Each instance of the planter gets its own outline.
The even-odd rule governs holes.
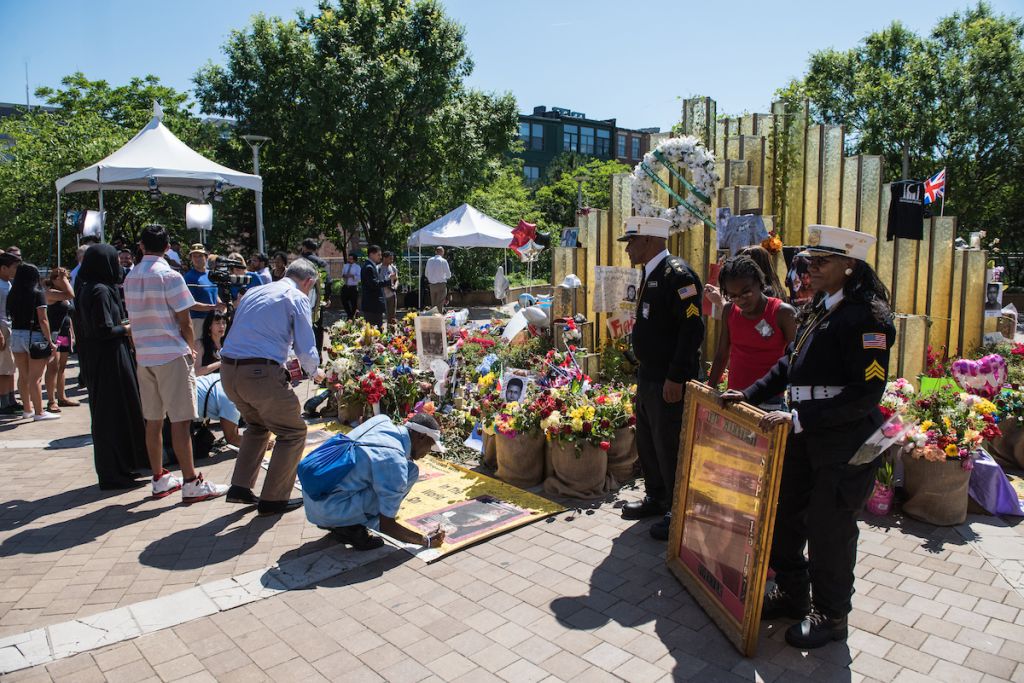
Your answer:
[[[904,470],[904,488],[907,498],[902,507],[903,512],[918,520],[941,526],[949,526],[962,523],[966,520],[968,501],[968,485],[971,472],[964,469],[960,460],[930,461],[904,453],[902,459]]]
[[[337,411],[338,419],[342,424],[351,425],[353,422],[361,420],[363,413],[363,405],[358,402],[351,402],[343,400],[339,398]]]
[[[483,427],[481,431],[483,446],[481,457],[482,464],[492,469],[497,468],[496,438],[493,426],[489,427]]]
[[[886,516],[891,512],[894,495],[894,488],[882,484],[876,480],[872,494],[866,504],[866,508],[869,513],[878,516]]]
[[[548,442],[548,455],[551,461],[552,473],[544,482],[544,491],[550,494],[582,499],[590,499],[602,496],[605,490],[608,460],[606,453],[599,448],[586,442],[576,442],[552,440]]]
[[[990,442],[988,450],[995,460],[1005,467],[1016,470],[1024,469],[1024,429],[1015,418],[1009,418],[999,423],[999,428],[1003,434]]]
[[[544,433],[538,430],[527,434],[517,434],[513,439],[501,434],[495,434],[496,452],[496,477],[513,485],[525,488],[540,484],[544,476],[545,438]]]
[[[635,436],[635,428],[627,427],[616,431],[611,441],[611,446],[607,453],[607,468],[610,479],[609,488],[615,488],[634,479],[634,470],[638,455]]]

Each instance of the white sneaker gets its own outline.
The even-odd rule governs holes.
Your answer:
[[[184,503],[192,503],[199,502],[219,497],[225,495],[229,488],[227,485],[218,485],[205,481],[201,473],[199,473],[194,481],[185,482],[182,489],[182,498]]]
[[[34,415],[33,418],[34,421],[42,421],[46,420],[59,419],[62,415],[45,411],[42,414]]]
[[[23,419],[34,419],[35,416],[33,412],[23,412]]]
[[[152,485],[152,494],[154,498],[162,498],[182,488],[182,481],[175,476],[170,472],[165,469],[158,479],[153,480]]]

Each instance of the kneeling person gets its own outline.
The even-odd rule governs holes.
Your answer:
[[[328,494],[318,501],[304,493],[306,515],[310,522],[330,531],[337,540],[351,545],[358,550],[369,550],[383,545],[383,539],[368,535],[367,527],[376,529],[400,541],[432,547],[439,547],[445,538],[442,530],[423,536],[400,525],[395,520],[400,506],[419,476],[419,469],[415,462],[432,450],[443,452],[438,424],[434,418],[425,414],[416,414],[403,425],[396,425],[385,415],[375,416],[348,434],[353,442],[354,466]]]

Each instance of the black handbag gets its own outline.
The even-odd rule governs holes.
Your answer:
[[[38,322],[34,321],[34,329],[30,330],[29,355],[31,359],[45,359],[50,357],[52,353],[52,347],[49,342],[44,339],[41,341],[35,342],[31,341],[32,335],[37,330],[42,337],[42,332],[37,328]]]

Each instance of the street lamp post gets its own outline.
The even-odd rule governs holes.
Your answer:
[[[580,174],[574,177],[573,180],[577,182],[578,187],[577,198],[577,212],[583,208],[582,187],[583,182],[589,179],[589,176]]]
[[[259,166],[259,152],[261,147],[265,144],[271,141],[270,137],[258,135],[243,135],[242,138],[251,147],[253,155],[253,171],[254,175],[259,175],[260,171]],[[262,191],[260,190],[255,193],[258,252],[265,254],[265,241],[263,220]]]

